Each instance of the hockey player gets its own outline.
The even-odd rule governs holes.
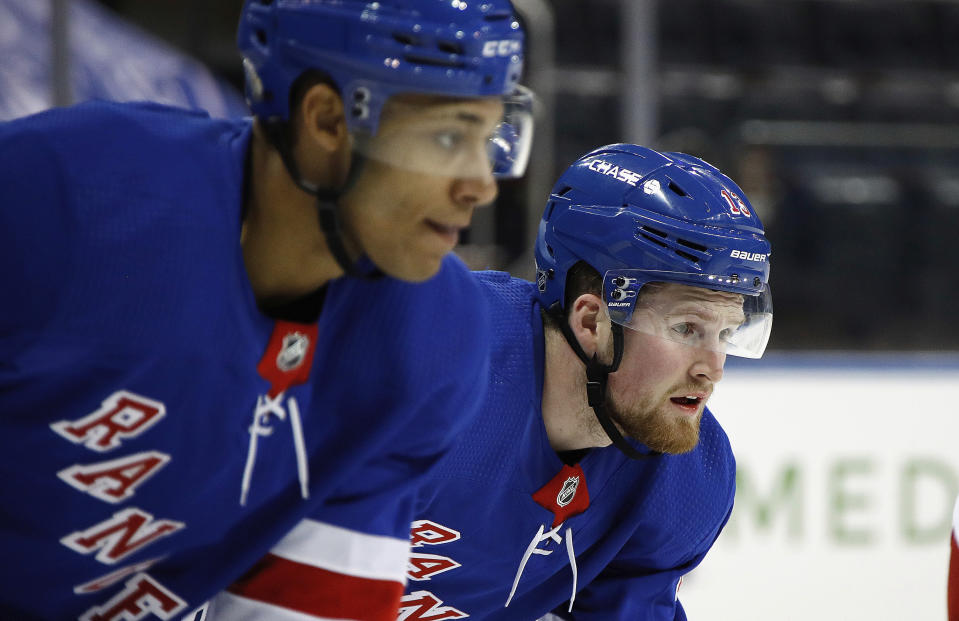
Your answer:
[[[430,477],[412,527],[412,553],[399,620],[486,619],[667,620],[686,618],[676,593],[682,576],[698,565],[725,525],[733,505],[735,464],[726,435],[706,406],[728,354],[760,358],[771,330],[768,248],[761,223],[741,190],[717,169],[694,157],[621,144],[599,148],[579,159],[559,178],[547,202],[536,243],[537,283],[531,283],[494,272],[478,273],[493,312],[491,380],[481,413]]]
[[[447,0],[248,0],[243,10],[238,37],[254,119],[226,121],[159,105],[90,103],[0,124],[0,455],[0,551],[0,619],[118,620],[202,618],[195,609],[257,565],[256,575],[294,585],[293,573],[314,585],[307,597],[286,603],[302,617],[392,619],[402,592],[414,487],[476,410],[476,387],[487,381],[489,320],[480,289],[463,264],[448,254],[475,208],[495,198],[495,176],[520,174],[529,142],[528,94],[518,86],[524,36],[508,0],[451,3]],[[246,580],[241,593],[254,600],[263,585]],[[328,504],[327,521],[312,519]]]

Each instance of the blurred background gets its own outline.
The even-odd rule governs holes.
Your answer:
[[[576,158],[603,143],[630,142],[691,153],[714,163],[741,185],[762,217],[773,246],[771,265],[776,319],[768,356],[756,363],[729,362],[730,369],[711,406],[729,433],[741,467],[737,508],[721,542],[682,589],[692,619],[944,619],[946,562],[952,502],[959,490],[959,455],[949,440],[959,434],[955,393],[959,381],[959,271],[959,0],[514,0],[530,33],[526,81],[540,98],[532,161],[526,179],[503,184],[495,207],[479,211],[459,253],[475,268],[507,269],[520,277],[533,274],[531,249],[540,213],[555,178]],[[205,109],[215,116],[245,116],[240,63],[233,40],[242,0],[0,0],[0,120],[92,97],[150,99]]]
[[[959,257],[954,240],[959,221],[959,1],[936,0],[516,0],[531,37],[526,81],[539,95],[539,116],[531,173],[522,181],[505,184],[495,208],[481,212],[460,253],[476,268],[506,268],[519,275],[532,275],[531,248],[539,215],[553,181],[574,159],[601,144],[625,141],[692,153],[714,163],[741,185],[762,216],[772,243],[776,322],[771,345],[774,349],[959,350],[959,331],[950,329],[959,309]],[[0,0],[0,118],[9,118],[52,104],[99,96],[155,99],[205,108],[215,115],[243,115],[241,68],[233,41],[241,0]],[[66,33],[69,22],[71,35],[57,47],[49,34]]]

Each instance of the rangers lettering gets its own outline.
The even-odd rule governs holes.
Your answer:
[[[417,520],[412,523],[411,530],[411,547],[418,547],[422,545],[437,545],[452,542],[460,539],[460,532],[452,530],[429,520]]]
[[[467,617],[469,615],[449,606],[443,606],[441,601],[428,591],[416,591],[402,597],[396,621],[440,621],[450,619],[458,619]]]
[[[73,465],[57,473],[60,478],[73,487],[106,502],[115,504],[134,495],[136,488],[150,478],[163,466],[170,461],[170,456],[156,451],[146,451],[122,458],[101,463],[85,465]]]
[[[432,576],[460,567],[462,565],[451,559],[444,556],[428,554],[411,553],[408,563],[407,577],[417,581],[430,580]]]
[[[62,544],[81,554],[87,554],[99,549],[96,559],[104,564],[113,564],[160,538],[170,535],[184,527],[184,523],[163,519],[153,522],[153,516],[135,508],[129,508],[114,514],[112,518],[83,531],[74,532],[60,540]]]
[[[76,421],[60,421],[50,424],[52,430],[73,443],[82,444],[88,448],[100,452],[109,451],[121,445],[121,440],[141,435],[165,416],[165,407],[163,403],[124,390],[120,390],[109,396],[96,411]]]
[[[86,594],[96,592],[109,587],[128,576],[145,571],[163,557],[158,557],[127,566],[88,582],[74,587],[73,592],[78,595]]]
[[[186,608],[187,603],[155,581],[148,574],[139,574],[125,583],[126,588],[105,604],[91,608],[80,617],[80,621],[138,621],[153,615],[164,620],[169,620]]]
[[[85,583],[73,587],[73,592],[79,595],[84,595],[88,593],[93,593],[112,586],[127,577],[147,570],[163,557],[162,556],[127,566]]]

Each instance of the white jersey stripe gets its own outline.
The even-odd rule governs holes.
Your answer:
[[[405,585],[407,565],[410,554],[409,538],[399,539],[377,535],[371,535],[314,520],[304,519],[271,550],[272,554],[293,561],[350,576],[398,582]]]
[[[220,593],[211,601],[205,618],[209,621],[261,621],[265,619],[272,621],[352,621],[347,619],[337,619],[325,617],[318,617],[286,608],[243,597],[225,591]]]

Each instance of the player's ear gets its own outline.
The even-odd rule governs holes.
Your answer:
[[[568,315],[568,321],[573,332],[584,352],[590,357],[596,352],[601,362],[608,363],[612,356],[610,349],[611,329],[608,315],[605,304],[599,296],[591,293],[584,293],[574,300]]]
[[[310,138],[310,142],[331,153],[341,149],[347,140],[348,135],[342,99],[333,87],[324,83],[320,83],[311,87],[304,95],[300,104],[299,114],[300,121],[298,130]]]

